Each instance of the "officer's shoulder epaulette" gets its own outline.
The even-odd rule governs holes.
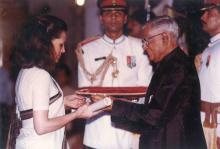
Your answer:
[[[101,38],[101,36],[100,35],[96,35],[96,36],[89,37],[82,41],[78,43],[78,45],[83,46],[91,42]]]

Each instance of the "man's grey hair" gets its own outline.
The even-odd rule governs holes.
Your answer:
[[[150,21],[151,25],[151,29],[158,32],[160,31],[161,32],[169,32],[173,34],[174,36],[174,38],[178,39],[179,35],[179,28],[176,22],[175,21],[175,20],[168,16],[161,16],[163,17],[158,17]]]

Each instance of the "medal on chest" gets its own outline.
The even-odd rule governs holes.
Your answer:
[[[136,57],[134,56],[127,56],[127,66],[132,69],[132,68],[136,66]]]

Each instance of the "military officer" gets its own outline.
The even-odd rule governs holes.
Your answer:
[[[216,149],[216,148],[220,149],[220,125],[218,124],[220,121],[220,114],[217,114],[220,104],[220,0],[206,0],[205,5],[201,10],[204,12],[201,18],[203,25],[203,30],[207,32],[211,37],[210,42],[207,47],[204,51],[201,56],[201,64],[199,72],[199,75],[201,87],[201,96],[202,102],[201,111],[201,116],[206,139],[209,149]]]
[[[99,37],[93,38],[84,42],[82,42],[77,50],[77,54],[79,62],[78,73],[79,87],[92,86],[114,87],[133,86],[148,86],[152,75],[152,68],[146,55],[143,54],[142,44],[140,39],[125,36],[123,33],[123,28],[127,20],[127,16],[128,6],[125,0],[98,0],[98,6],[100,10],[100,20],[104,30],[104,35]],[[94,118],[88,120],[86,124],[84,138],[84,143],[87,148],[106,149],[128,149],[133,148],[136,139],[134,134],[125,130],[116,128],[114,127],[114,123],[111,123],[109,112],[102,114]]]

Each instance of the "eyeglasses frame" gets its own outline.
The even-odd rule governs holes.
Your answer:
[[[165,32],[161,32],[161,33],[151,36],[147,38],[143,38],[142,41],[143,46],[144,48],[147,44],[147,47],[152,39],[153,40],[155,37],[165,34]]]

